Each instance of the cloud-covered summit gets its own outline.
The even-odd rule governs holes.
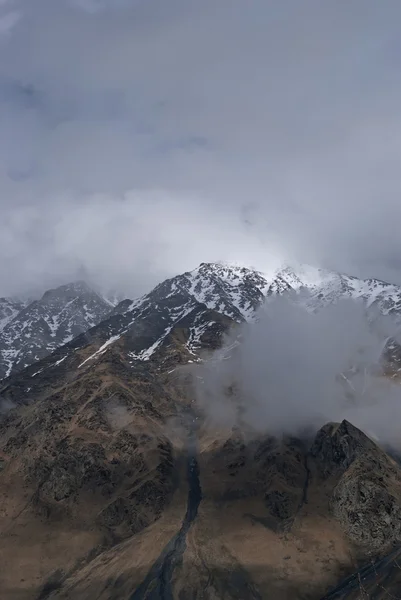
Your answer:
[[[203,260],[241,260],[263,269],[268,261],[294,258],[363,276],[374,276],[399,282],[400,158],[401,83],[399,77],[399,34],[401,7],[395,0],[322,3],[317,1],[273,0],[231,1],[159,0],[35,0],[5,0],[0,3],[0,111],[0,253],[3,258],[0,269],[1,295],[14,293],[41,280],[45,285],[61,283],[84,266],[97,278],[131,282],[131,294],[140,293],[165,276],[190,268]]]

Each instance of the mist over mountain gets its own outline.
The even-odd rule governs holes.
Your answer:
[[[368,319],[365,306],[361,300],[342,298],[336,303],[323,306],[317,312],[305,310],[304,304],[293,294],[277,295],[259,308],[254,322],[244,325],[229,334],[222,347],[211,361],[206,361],[200,369],[196,396],[211,422],[232,426],[247,425],[251,430],[275,434],[302,435],[309,430],[315,431],[326,422],[347,419],[383,443],[400,444],[398,424],[401,414],[399,382],[383,376],[384,352],[391,339],[397,338],[400,324],[392,317],[377,317],[373,323]],[[233,398],[238,404],[238,411],[233,411]],[[310,307],[311,295],[303,298]]]
[[[401,9],[397,2],[386,0],[383,9],[373,0],[357,0],[352,9],[336,3],[331,7],[308,0],[303,9],[295,0],[282,3],[256,1],[248,8],[239,0],[217,4],[212,0],[171,0],[167,9],[159,0],[140,1],[41,0],[5,0],[0,7],[0,67],[1,155],[0,188],[1,207],[0,240],[0,296],[18,295],[28,287],[52,288],[81,278],[82,267],[96,283],[122,289],[128,297],[138,297],[164,279],[204,261],[242,261],[264,271],[267,260],[310,263],[363,278],[375,277],[400,284],[400,249],[397,225],[400,219],[399,133],[400,125],[400,83],[397,76],[398,23]]]
[[[395,566],[400,557],[401,471],[393,457],[399,456],[400,382],[401,354],[398,342],[400,290],[394,285],[304,267],[282,269],[269,275],[248,268],[219,263],[203,263],[195,269],[163,281],[145,296],[113,305],[81,281],[51,290],[23,309],[3,329],[9,348],[16,347],[15,361],[0,384],[0,474],[2,510],[0,548],[10,566],[0,574],[0,585],[6,598],[36,598],[49,593],[53,599],[129,596],[165,598],[165,585],[173,599],[203,588],[209,598],[243,599],[250,588],[252,600],[267,597],[319,600],[331,591],[344,599],[360,589],[361,572],[368,590],[377,590],[376,573],[386,579],[386,593],[396,591],[400,581]],[[20,562],[30,566],[21,579]],[[35,344],[35,356],[29,355],[30,344]]]
[[[401,323],[401,288],[375,279],[364,281],[353,277],[306,266],[286,267],[268,275],[248,268],[220,263],[202,263],[198,268],[160,283],[148,294],[135,300],[125,300],[115,305],[81,281],[46,292],[41,299],[20,310],[4,327],[2,334],[2,373],[4,378],[59,350],[49,364],[57,364],[73,357],[75,352],[91,340],[97,350],[80,363],[86,369],[120,339],[130,339],[127,357],[132,363],[152,360],[166,346],[176,326],[189,327],[185,353],[181,359],[183,365],[199,361],[198,348],[207,348],[206,335],[219,336],[209,347],[210,361],[206,356],[199,367],[203,372],[196,377],[198,401],[212,422],[221,420],[225,425],[243,423],[259,432],[298,434],[309,427],[315,430],[326,422],[346,418],[385,443],[398,444],[398,381],[382,375],[385,355],[397,354]],[[233,410],[233,398],[225,392],[233,386],[240,413]]]
[[[401,597],[401,235],[401,80],[399,76],[401,4],[398,0],[338,2],[303,0],[0,0],[0,565],[0,600],[387,600]]]

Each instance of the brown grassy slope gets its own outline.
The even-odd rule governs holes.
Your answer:
[[[190,326],[184,323],[172,331],[150,365],[133,364],[128,355],[129,341],[123,336],[103,354],[79,367],[98,347],[83,347],[63,362],[65,371],[48,368],[36,376],[36,401],[11,413],[2,423],[0,433],[0,561],[4,567],[0,573],[2,599],[110,599],[131,598],[182,525],[186,508],[188,487],[185,468],[185,436],[189,429],[186,412],[194,407],[191,387],[176,367],[192,360],[185,346]],[[401,477],[398,466],[361,432],[346,422],[326,425],[314,440],[256,438],[250,431],[215,429],[206,425],[199,416],[198,459],[202,497],[198,512],[186,534],[182,554],[164,574],[173,598],[315,600],[363,563],[388,551],[400,537]],[[29,372],[8,383],[5,392],[24,404],[23,394],[32,379]],[[132,600],[156,596],[157,580],[152,580],[145,592]]]
[[[181,457],[180,439],[166,436],[166,423],[177,414],[176,402],[152,375],[136,371],[123,364],[118,346],[89,369],[77,373],[74,379],[43,399],[10,414],[1,427],[0,445],[1,469],[0,557],[7,568],[0,571],[0,587],[5,597],[32,597],[54,570],[62,569],[66,574],[89,556],[95,556],[99,551],[141,531],[161,516],[179,486]]]
[[[280,600],[318,600],[331,587],[372,557],[388,551],[396,535],[379,543],[372,535],[364,536],[370,525],[377,520],[376,505],[368,502],[391,494],[393,507],[399,506],[401,499],[401,475],[395,464],[361,432],[346,422],[324,428],[308,452],[308,445],[290,438],[279,441],[267,438],[252,438],[237,431],[201,432],[199,461],[202,496],[198,515],[187,533],[184,553],[169,576],[173,598],[244,599],[274,598]],[[129,598],[156,562],[156,555],[152,540],[156,540],[158,549],[164,547],[172,530],[166,530],[168,511],[161,519],[126,542],[102,554],[64,582],[60,590],[54,592],[50,598]],[[359,528],[354,520],[336,516],[337,491],[343,487],[356,463],[363,470],[362,481],[372,483],[373,492],[366,505],[362,497],[342,498],[350,515],[362,513],[363,517]],[[397,519],[388,506],[388,517],[394,529]],[[152,597],[150,586],[143,598]],[[377,476],[389,481],[389,486],[379,481]],[[173,510],[174,501],[167,510]]]

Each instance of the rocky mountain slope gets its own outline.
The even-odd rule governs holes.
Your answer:
[[[203,264],[196,270],[168,280],[138,300],[122,302],[97,324],[22,370],[15,369],[0,384],[0,561],[0,589],[5,600],[169,598],[313,600],[355,597],[365,588],[380,598],[385,593],[397,597],[401,534],[401,470],[397,463],[367,436],[348,422],[326,424],[318,433],[279,439],[252,431],[238,419],[235,427],[213,424],[197,404],[194,384],[201,375],[197,364],[222,344],[224,334],[245,320],[252,320],[256,309],[266,296],[307,287],[317,302],[328,302],[342,295],[357,294],[347,278],[323,285],[317,275],[282,271],[272,279],[245,268]],[[386,283],[379,293],[374,286],[357,293],[369,306],[378,301],[381,311],[391,310],[383,302]],[[62,314],[57,293],[45,300],[45,324],[53,306],[53,314]],[[233,411],[240,413],[240,404],[233,389],[226,390]],[[57,320],[59,341],[72,334]],[[78,314],[88,314],[88,302],[77,300]]]
[[[213,281],[213,287],[199,289],[195,281],[196,291],[192,292],[185,278],[188,289],[183,285],[178,286],[176,280],[169,280],[158,286],[149,294],[133,302],[128,300],[121,303],[113,310],[110,316],[73,339],[61,346],[40,366],[35,363],[26,372],[35,377],[37,372],[49,368],[54,368],[61,364],[66,369],[75,364],[81,348],[93,347],[93,352],[80,361],[79,368],[84,370],[105,353],[119,340],[125,345],[128,361],[133,364],[139,361],[147,361],[170,339],[173,328],[188,327],[188,336],[185,345],[188,360],[194,359],[194,354],[199,347],[213,349],[215,346],[214,339],[217,332],[227,331],[229,326],[244,319],[240,310],[249,311],[249,302],[254,301],[255,306],[263,300],[263,296],[252,280],[241,297],[236,288],[227,290],[224,308],[218,297],[219,292],[223,294],[219,281]],[[42,355],[50,354],[48,345]],[[39,339],[35,348],[40,345],[40,330]],[[3,332],[8,335],[9,327]],[[234,302],[229,294],[234,295]],[[81,315],[77,313],[76,319]]]
[[[113,305],[102,298],[87,285],[83,282],[76,282],[46,292],[40,299],[25,306],[5,299],[0,302],[0,317],[3,327],[0,333],[0,379],[17,370],[20,370],[45,356],[83,332],[105,319],[113,309]]]
[[[199,337],[215,325],[215,321],[207,323],[200,307],[226,317],[237,323],[253,320],[257,309],[266,299],[289,292],[297,293],[306,292],[306,297],[301,295],[302,300],[314,308],[347,297],[361,300],[372,310],[375,306],[383,314],[401,315],[401,288],[375,280],[362,281],[356,278],[304,267],[297,270],[284,269],[269,277],[249,268],[206,263],[202,263],[197,269],[167,280],[157,286],[149,293],[134,301],[126,300],[118,304],[108,318],[74,341],[73,347],[86,344],[88,339],[97,341],[99,353],[104,351],[112,343],[127,331],[132,331],[131,338],[136,339],[129,356],[133,360],[148,360],[164,340],[176,323],[196,309],[201,312],[192,324],[188,350],[199,345]],[[58,343],[54,342],[53,348],[69,339],[70,334],[63,338],[58,337]],[[83,330],[86,323],[79,323]]]
[[[169,279],[156,286],[151,292],[136,300],[124,300],[113,307],[113,302],[100,296],[83,282],[74,283],[46,292],[42,298],[23,308],[5,299],[0,306],[0,320],[3,324],[3,330],[0,335],[0,378],[31,364],[88,330],[89,338],[99,340],[99,348],[106,343],[110,343],[124,332],[133,328],[144,332],[141,338],[136,337],[136,344],[130,355],[133,360],[147,360],[168,334],[174,324],[199,305],[238,322],[253,320],[257,309],[265,299],[290,292],[298,293],[304,302],[313,308],[347,297],[362,300],[369,309],[376,309],[383,314],[401,316],[401,288],[376,280],[362,280],[349,276],[303,266],[296,269],[285,268],[268,275],[249,268],[211,263],[202,263],[197,269]],[[208,324],[200,322],[193,325],[189,347],[197,345],[199,336]]]
[[[18,407],[2,416],[0,431],[0,560],[8,567],[0,572],[1,597],[16,599],[111,599],[172,598],[239,599],[319,600],[347,581],[344,595],[327,597],[345,598],[359,579],[351,574],[374,563],[385,580],[385,588],[394,592],[401,534],[401,471],[396,462],[359,430],[347,422],[326,424],[316,435],[300,439],[257,434],[244,427],[225,428],[211,424],[196,404],[192,382],[197,376],[196,360],[199,353],[218,346],[225,331],[235,322],[200,304],[177,321],[148,360],[132,360],[130,353],[143,333],[127,331],[96,356],[97,342],[80,343],[63,361],[60,357],[65,347],[5,381],[0,393],[1,399]],[[194,321],[201,317],[208,323],[220,319],[219,326],[201,336],[196,351],[188,347]]]
[[[153,291],[132,303],[125,306],[126,311],[171,297],[178,292],[205,305],[209,308],[224,314],[237,321],[253,319],[255,311],[266,298],[290,292],[297,293],[306,292],[305,301],[314,308],[344,298],[361,299],[369,309],[375,307],[383,314],[401,314],[401,287],[374,279],[362,280],[351,276],[303,265],[296,268],[287,267],[268,274],[250,268],[216,263],[202,263],[198,268],[167,280],[156,287]]]
[[[288,292],[306,292],[309,297],[309,302],[314,306],[330,303],[341,298],[350,298],[363,300],[367,307],[376,307],[383,314],[398,314],[401,310],[401,287],[375,279],[364,280],[351,276],[309,266],[285,267],[268,274],[250,268],[216,263],[202,263],[197,269],[164,282],[159,288],[171,292],[178,289],[187,291],[199,301],[216,310],[227,313],[231,318],[252,318],[254,311],[264,298]]]

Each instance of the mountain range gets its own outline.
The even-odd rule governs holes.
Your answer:
[[[401,586],[401,471],[398,454],[383,448],[349,422],[329,423],[300,437],[256,433],[246,426],[211,423],[197,401],[195,382],[201,375],[197,363],[208,360],[221,345],[225,334],[245,322],[257,319],[257,308],[265,301],[279,294],[308,292],[305,301],[312,309],[345,297],[361,299],[367,307],[398,317],[401,306],[401,289],[390,284],[305,267],[281,269],[269,276],[249,268],[204,262],[196,269],[165,281],[137,300],[124,300],[115,305],[81,281],[52,290],[28,305],[5,299],[1,302],[4,326],[1,334],[2,380],[0,384],[0,587],[5,600],[140,599],[310,600],[398,597]],[[234,410],[240,410],[234,388],[225,392]]]
[[[0,298],[0,378],[4,378],[34,363],[84,333],[97,338],[101,345],[119,336],[126,330],[135,330],[135,343],[130,355],[133,360],[147,360],[163,341],[174,324],[196,309],[198,313],[193,325],[189,346],[199,344],[199,335],[213,325],[201,314],[203,310],[213,311],[236,322],[249,321],[253,319],[258,308],[267,298],[289,292],[307,292],[307,303],[314,308],[344,298],[360,299],[370,308],[376,307],[381,314],[401,316],[401,287],[374,279],[363,280],[350,276],[305,266],[294,268],[285,267],[269,275],[249,268],[215,263],[202,263],[197,269],[169,279],[156,286],[151,292],[138,299],[117,302],[118,297],[103,297],[84,282],[76,282],[48,291],[39,299],[25,305],[17,300]]]

